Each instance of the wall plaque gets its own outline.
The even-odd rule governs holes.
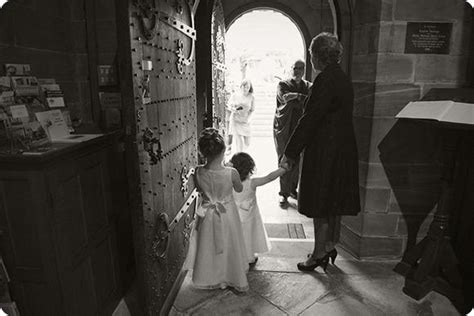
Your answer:
[[[452,27],[452,23],[441,23],[419,22],[407,22],[407,26],[405,48],[405,53],[416,54],[449,54],[450,48],[450,42]]]

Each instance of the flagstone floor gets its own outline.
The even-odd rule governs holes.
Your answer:
[[[328,315],[459,315],[447,298],[433,291],[420,301],[414,300],[402,293],[404,278],[391,271],[396,262],[386,261],[362,261],[354,259],[339,248],[341,256],[336,259],[335,265],[330,265],[325,274],[319,267],[313,273],[302,273],[296,269],[296,264],[311,248],[311,242],[273,241],[273,250],[260,258],[255,267],[248,275],[250,290],[245,295],[237,294],[230,290],[215,290],[211,291],[194,289],[191,283],[191,271],[187,276],[180,290],[169,315]]]
[[[290,200],[290,207],[282,210],[278,204],[278,180],[258,190],[259,205],[265,223],[301,223],[307,239],[271,238],[272,248],[270,252],[260,256],[256,265],[248,274],[250,289],[246,294],[237,294],[230,290],[200,290],[192,288],[191,279],[192,270],[188,273],[170,312],[171,316],[184,315],[331,315],[459,315],[448,299],[434,291],[418,302],[402,293],[404,278],[392,271],[397,261],[379,260],[357,260],[342,249],[338,247],[339,255],[334,265],[329,266],[326,273],[319,268],[313,273],[303,273],[297,270],[296,265],[312,250],[314,233],[312,221],[298,214],[294,200]],[[272,138],[253,138],[250,151],[257,163],[257,173],[264,174],[276,168],[276,157]]]

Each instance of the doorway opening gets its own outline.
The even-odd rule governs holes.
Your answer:
[[[229,95],[239,89],[240,82],[244,79],[248,79],[253,83],[255,102],[255,111],[252,118],[252,137],[271,137],[273,117],[275,109],[275,95],[278,82],[282,79],[288,78],[291,64],[298,59],[305,60],[305,44],[304,39],[297,25],[288,17],[279,11],[268,9],[256,9],[243,14],[232,23],[226,33],[226,88]]]
[[[287,16],[281,12],[273,9],[256,9],[245,13],[233,21],[226,31],[226,91],[229,96],[240,91],[240,83],[245,79],[250,80],[253,86],[253,93],[255,100],[255,109],[251,118],[251,144],[249,152],[258,159],[261,155],[268,162],[260,164],[256,161],[260,172],[263,164],[270,168],[276,166],[276,154],[273,142],[273,118],[275,113],[277,84],[280,80],[288,78],[291,65],[297,59],[305,60],[305,42],[301,32],[296,24]],[[269,158],[275,163],[269,164]]]
[[[303,34],[296,23],[281,11],[265,8],[260,8],[245,12],[233,21],[227,29],[226,36],[226,89],[229,96],[240,93],[240,83],[244,80],[250,80],[253,86],[253,92],[255,108],[250,120],[251,131],[250,144],[248,151],[255,161],[257,169],[255,173],[259,175],[265,175],[278,167],[278,161],[273,136],[273,122],[276,106],[276,94],[279,81],[290,78],[291,65],[297,60],[306,60],[306,45]],[[270,236],[273,230],[277,233],[280,229],[285,232],[290,231],[288,223],[295,223],[294,228],[301,224],[304,231],[301,235],[311,239],[314,235],[313,225],[297,212],[296,200],[291,199],[288,207],[284,209],[280,208],[278,202],[278,193],[281,188],[278,179],[258,189],[259,208],[270,237],[285,238],[291,238],[280,234]],[[276,228],[275,224],[283,225]],[[231,146],[235,146],[233,139]]]

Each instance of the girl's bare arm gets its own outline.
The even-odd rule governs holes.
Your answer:
[[[266,184],[272,181],[273,181],[282,175],[287,172],[287,169],[281,167],[271,172],[265,176],[264,177],[260,177],[252,178],[251,183],[252,187],[255,188]]]
[[[232,177],[233,189],[237,192],[242,192],[243,188],[242,182],[241,182],[239,174],[237,170],[233,168],[232,169]]]

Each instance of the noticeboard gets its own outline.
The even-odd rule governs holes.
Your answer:
[[[415,22],[408,22],[407,25],[405,48],[405,53],[412,54],[449,54],[450,50],[450,41],[452,29],[452,23]]]

